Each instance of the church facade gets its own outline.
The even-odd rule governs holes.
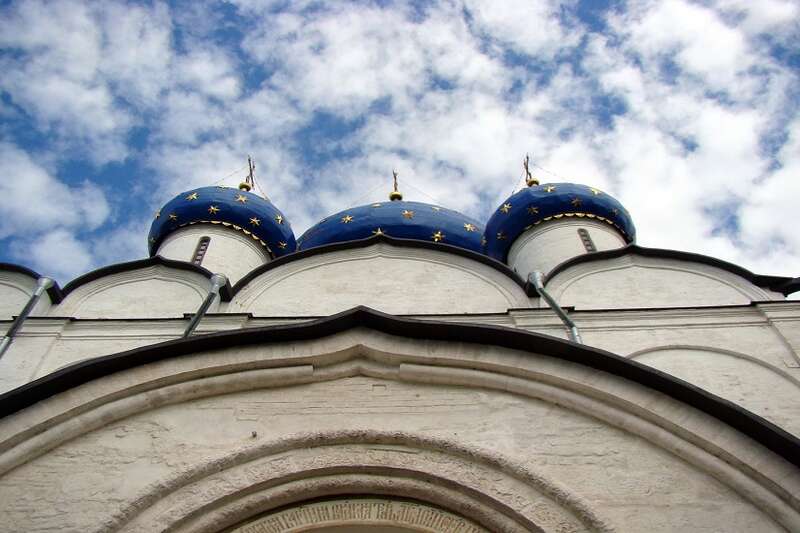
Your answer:
[[[156,214],[148,238],[150,257],[89,272],[62,287],[21,265],[0,264],[0,331],[5,331],[0,359],[0,531],[339,532],[800,531],[800,302],[785,299],[800,288],[800,278],[758,275],[710,256],[637,246],[634,222],[623,205],[601,189],[570,183],[540,184],[532,180],[499,206],[485,224],[443,207],[404,200],[396,188],[389,200],[356,207],[329,216],[296,238],[284,213],[244,182],[239,188],[205,187],[180,193]]]

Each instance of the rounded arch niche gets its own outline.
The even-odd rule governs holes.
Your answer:
[[[162,483],[120,513],[115,524],[106,524],[111,530],[131,532],[158,531],[206,533],[284,533],[306,531],[321,533],[369,531],[375,533],[430,532],[483,533],[487,532],[610,531],[607,525],[579,498],[540,475],[486,452],[447,441],[408,434],[365,431],[343,431],[305,434],[288,441],[271,441],[246,452],[189,472]]]

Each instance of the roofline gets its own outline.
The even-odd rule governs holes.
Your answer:
[[[99,268],[76,278],[66,284],[62,290],[63,297],[65,297],[71,292],[81,286],[106,276],[154,266],[164,266],[170,268],[192,272],[203,276],[209,279],[214,273],[203,267],[189,262],[168,259],[158,255],[143,259],[114,264]],[[220,297],[222,301],[230,301],[233,295],[230,281],[227,281],[225,285],[220,289]]]
[[[11,263],[0,262],[0,271],[9,271],[21,274],[29,277],[35,280],[37,280],[43,276],[36,272],[26,267]],[[64,295],[62,289],[54,279],[53,283],[46,291],[52,303],[56,304],[62,301]]]
[[[458,255],[479,262],[492,268],[509,278],[522,288],[526,295],[530,297],[538,296],[534,288],[507,265],[483,254],[459,247],[447,244],[392,237],[385,235],[375,235],[362,239],[339,242],[297,251],[275,259],[255,268],[237,282],[234,286],[232,292],[234,296],[255,278],[266,272],[294,261],[332,252],[366,247],[383,242],[397,247],[416,248],[432,250]]]
[[[567,260],[554,267],[546,276],[546,282],[561,273],[576,265],[590,262],[616,258],[628,254],[667,259],[673,259],[704,264],[722,269],[739,276],[760,287],[765,287],[772,291],[779,292],[786,296],[800,290],[800,277],[789,277],[762,275],[756,274],[738,265],[713,257],[697,253],[666,249],[644,247],[632,243],[623,247],[614,249],[580,255]]]
[[[777,426],[731,402],[656,369],[609,352],[538,333],[512,328],[400,318],[360,306],[332,316],[305,323],[240,329],[178,339],[79,362],[0,395],[0,418],[9,416],[38,402],[96,379],[145,364],[175,357],[190,356],[196,352],[222,349],[238,346],[292,342],[326,337],[358,327],[365,327],[382,333],[414,339],[473,343],[541,354],[613,374],[664,394],[714,417],[753,439],[794,465],[800,468],[800,440]]]

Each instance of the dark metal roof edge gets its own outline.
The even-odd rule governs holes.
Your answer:
[[[227,331],[174,340],[96,358],[74,364],[0,395],[0,418],[8,416],[47,398],[98,378],[148,363],[198,352],[247,345],[287,342],[321,338],[357,327],[366,327],[388,334],[418,339],[473,343],[538,353],[579,364],[616,375],[667,395],[718,419],[758,442],[796,466],[800,468],[800,440],[777,426],[735,404],[658,370],[606,351],[577,344],[546,335],[512,328],[399,318],[364,307],[357,307],[347,311],[311,322]]]
[[[24,266],[12,263],[0,262],[0,270],[4,270],[22,274],[37,280],[43,276],[40,274]],[[53,304],[57,304],[61,302],[64,296],[64,294],[61,288],[55,280],[53,280],[53,285],[47,289],[48,296]]]
[[[392,237],[385,235],[374,235],[363,239],[344,241],[297,251],[275,259],[252,270],[235,284],[233,288],[233,294],[235,295],[254,279],[263,273],[288,263],[317,255],[343,250],[367,247],[382,242],[398,247],[419,248],[440,251],[472,259],[493,268],[511,279],[523,289],[527,296],[538,296],[531,285],[505,264],[487,256],[470,250],[444,243],[438,243]]]
[[[786,296],[800,290],[800,277],[796,278],[755,274],[741,266],[716,258],[698,253],[675,250],[643,247],[633,243],[620,248],[584,254],[571,258],[555,266],[546,276],[546,280],[550,280],[558,274],[578,264],[620,257],[627,254],[633,254],[643,256],[679,260],[704,264],[722,269],[739,276],[760,287],[765,287],[773,291],[780,292]]]
[[[82,275],[74,279],[65,285],[62,291],[64,297],[79,287],[83,285],[109,275],[135,270],[157,265],[196,273],[210,279],[213,273],[204,267],[188,262],[168,259],[158,255],[147,258],[109,265],[97,269]],[[232,288],[229,280],[220,290],[220,296],[223,301],[230,301],[233,295]]]

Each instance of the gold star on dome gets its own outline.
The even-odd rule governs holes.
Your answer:
[[[238,202],[245,203],[247,202],[247,197],[241,194],[238,194],[236,198],[237,203]]]
[[[344,224],[350,223],[353,219],[353,217],[352,216],[348,214],[341,218],[341,223],[346,223]]]
[[[589,187],[590,191],[596,196],[602,194],[600,193],[602,192],[597,189]]]
[[[615,208],[613,209],[612,210],[612,211],[615,216],[619,214],[619,210]]]
[[[437,230],[431,237],[434,242],[440,242],[445,239],[445,235],[439,230]]]
[[[476,231],[476,226],[470,223],[466,223],[463,225],[465,230],[468,232],[472,232]]]
[[[507,238],[505,234],[501,231],[496,234],[498,240],[504,240]]]
[[[550,193],[555,191],[556,189],[556,187],[551,185],[547,185],[549,186],[544,187],[545,192]]]
[[[195,200],[199,197],[198,196],[197,192],[192,192],[192,193],[187,196],[186,195],[186,200],[193,201],[191,200]]]
[[[403,210],[405,211],[402,211],[402,216],[407,219],[412,219],[414,216],[414,211],[407,210]]]
[[[281,249],[286,249],[288,243],[281,241],[279,242],[278,243],[278,247]]]
[[[528,207],[527,210],[528,213],[532,215],[539,214],[539,211],[538,207]]]
[[[284,219],[282,215],[279,214],[274,217],[275,221],[279,224],[283,224]]]
[[[150,236],[149,241],[151,244],[155,244],[156,241],[155,238],[151,237]]]
[[[160,218],[161,214],[161,212],[159,209],[157,212],[156,210],[155,217],[156,219]]]
[[[580,207],[582,203],[582,201],[580,198],[576,197],[570,203],[576,208]]]
[[[177,220],[177,215],[173,213],[171,213],[168,215],[170,220]]]
[[[250,224],[254,226],[260,226],[260,222],[262,222],[257,217],[254,217],[250,218]]]
[[[501,212],[505,214],[508,214],[512,206],[510,203],[504,203],[499,210]]]
[[[481,240],[481,244],[482,246],[486,246],[487,242],[487,239],[484,237],[482,237]]]
[[[432,210],[437,211],[437,212],[441,211],[441,208],[436,206],[432,206]]]
[[[372,234],[377,236],[381,236],[385,235],[385,232],[381,229],[383,228],[378,227],[378,228],[372,231]]]
[[[213,205],[211,205],[210,207],[209,205],[208,212],[211,214],[215,214],[219,212],[220,210],[217,206]]]

